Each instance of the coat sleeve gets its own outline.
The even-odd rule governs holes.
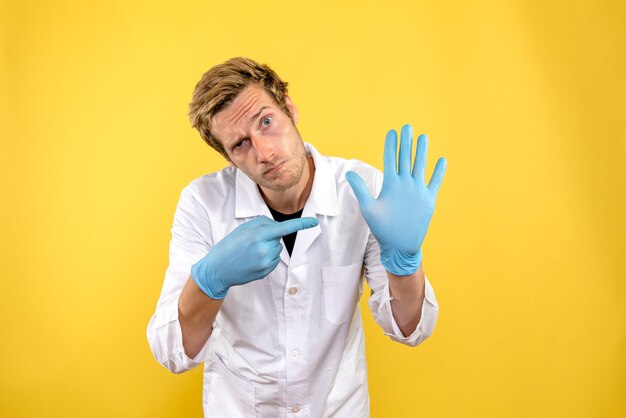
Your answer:
[[[438,304],[432,287],[429,281],[425,277],[425,298],[422,309],[420,321],[415,330],[411,335],[405,337],[400,330],[393,316],[390,303],[392,299],[389,288],[387,273],[380,260],[380,246],[370,230],[364,258],[365,275],[369,286],[372,290],[368,305],[376,322],[383,330],[385,335],[389,336],[392,340],[409,346],[417,346],[433,333],[438,314]],[[377,171],[373,187],[375,191],[374,197],[378,195],[382,186],[383,174]]]
[[[212,342],[216,337],[213,332],[201,350],[194,358],[190,358],[185,354],[182,342],[182,333],[178,317],[178,302],[184,286],[189,279],[192,265],[207,254],[213,245],[212,240],[210,223],[207,212],[188,185],[182,192],[174,215],[169,252],[169,264],[167,268],[161,293],[155,312],[149,322],[147,330],[147,336],[150,347],[156,360],[173,373],[181,373],[196,367],[205,360]]]

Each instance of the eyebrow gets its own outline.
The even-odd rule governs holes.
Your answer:
[[[258,112],[250,118],[250,120],[254,120],[259,117],[262,112],[266,109],[268,109],[271,107],[266,105],[264,106],[262,106]]]

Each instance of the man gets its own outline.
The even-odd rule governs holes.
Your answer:
[[[148,327],[148,338],[155,358],[174,373],[182,373],[204,362],[203,408],[206,417],[369,417],[369,405],[363,331],[358,302],[363,290],[363,271],[372,291],[368,304],[376,321],[392,340],[415,347],[432,333],[439,307],[421,264],[421,248],[434,208],[436,196],[445,172],[445,159],[439,159],[428,187],[424,183],[427,137],[419,136],[414,166],[411,172],[412,131],[408,124],[402,129],[399,157],[396,165],[397,135],[390,130],[385,143],[384,175],[364,162],[322,156],[311,144],[304,143],[297,130],[298,111],[287,93],[287,85],[268,67],[244,58],[234,58],[207,71],[196,87],[190,107],[191,122],[205,140],[231,164],[228,168],[192,181],[181,193],[171,232],[170,262],[156,311]]]

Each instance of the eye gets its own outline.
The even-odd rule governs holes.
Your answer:
[[[271,116],[264,116],[261,121],[261,125],[265,127],[270,126],[272,120]]]
[[[247,138],[245,139],[243,139],[237,143],[233,146],[233,149],[238,149],[242,147],[248,140]]]

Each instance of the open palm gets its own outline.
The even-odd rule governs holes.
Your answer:
[[[444,157],[438,160],[432,177],[428,185],[425,184],[425,169],[428,140],[425,135],[419,135],[414,164],[411,172],[412,128],[409,124],[402,128],[399,154],[397,159],[397,135],[395,130],[390,130],[386,136],[384,156],[384,178],[381,192],[376,199],[370,195],[361,177],[353,172],[347,173],[346,177],[358,200],[362,215],[381,246],[381,258],[388,271],[403,273],[417,268],[421,259],[421,247],[434,211],[437,194],[442,183],[446,167],[446,161]]]

